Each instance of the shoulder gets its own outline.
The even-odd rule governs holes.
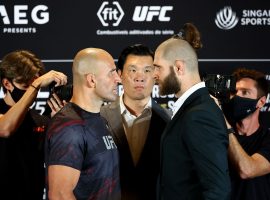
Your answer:
[[[62,134],[69,135],[67,134],[73,135],[74,132],[78,131],[78,129],[83,128],[85,124],[85,121],[80,114],[80,111],[75,107],[71,104],[67,104],[51,119],[48,126],[47,133],[49,138],[53,135],[61,133]]]
[[[120,106],[120,104],[119,99],[120,101],[119,97],[116,101],[107,103],[106,105],[101,106],[101,110],[114,109]]]
[[[120,108],[119,99],[118,99],[114,102],[106,104],[108,105],[103,105],[100,110],[100,113],[103,117],[108,118],[106,117],[111,117],[112,112],[114,115],[115,113],[118,109],[120,113]]]
[[[222,111],[215,102],[210,96],[210,95],[206,88],[201,88],[200,91],[198,91],[199,96],[195,96],[192,101],[189,105],[187,111],[188,111],[187,114],[191,119],[194,118],[200,117],[203,119],[207,118],[209,119],[222,120],[220,119],[224,120],[224,118],[222,112]]]
[[[160,117],[165,121],[167,122],[170,121],[172,114],[171,110],[169,110],[165,108],[164,108],[152,99],[152,109],[153,113],[158,115]]]
[[[71,120],[75,120],[79,121],[82,120],[82,109],[75,105],[76,104],[69,103],[65,105],[60,111],[55,114],[51,120],[52,121],[56,121],[54,122],[61,120],[66,121]]]

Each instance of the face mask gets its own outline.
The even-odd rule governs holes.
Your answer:
[[[18,102],[24,94],[26,91],[27,90],[22,90],[18,88],[13,84],[14,88],[12,92],[10,92],[12,99],[16,102]]]
[[[223,104],[222,107],[224,114],[229,122],[229,123],[234,124],[235,124],[248,116],[256,111],[256,107],[258,100],[259,99],[254,99],[246,98],[235,95],[235,96],[226,103]]]

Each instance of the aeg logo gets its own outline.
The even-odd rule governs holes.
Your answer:
[[[28,5],[14,5],[14,10],[13,15],[11,18],[7,11],[5,6],[4,5],[0,5],[0,15],[2,18],[3,24],[7,25],[11,24],[10,18],[13,19],[12,25],[13,24],[28,24],[28,18],[27,20],[28,12]],[[31,15],[32,21],[37,24],[44,24],[48,22],[49,22],[49,13],[47,12],[48,8],[46,5],[38,5],[32,8]]]
[[[124,13],[119,3],[115,1],[114,2],[113,1],[111,6],[109,6],[109,2],[105,1],[106,2],[103,2],[97,13],[97,15],[103,26],[109,26],[109,24],[111,21],[113,26],[118,26],[124,15]]]
[[[162,22],[165,22],[170,21],[170,17],[166,16],[166,13],[173,10],[173,6],[136,6],[135,9],[133,16],[133,21],[140,22],[144,21],[148,21],[148,22],[152,21],[155,16],[159,18],[157,19]]]

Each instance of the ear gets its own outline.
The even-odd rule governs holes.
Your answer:
[[[257,108],[261,108],[265,105],[266,101],[266,96],[262,96],[264,97],[261,97],[258,101],[256,106]]]
[[[4,78],[3,77],[2,82],[3,87],[4,87],[8,90],[12,90],[14,87],[10,81],[6,78]]]
[[[86,77],[87,83],[87,85],[91,88],[95,88],[96,86],[96,79],[94,74],[90,73],[89,74],[88,73]]]
[[[183,61],[181,60],[176,60],[175,63],[175,70],[176,74],[180,75],[184,75],[185,73],[185,65]]]

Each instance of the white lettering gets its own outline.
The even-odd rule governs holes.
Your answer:
[[[268,93],[266,101],[266,103],[270,103],[270,93]]]
[[[163,22],[170,21],[170,17],[166,17],[166,12],[169,11],[173,10],[173,7],[171,6],[165,6],[161,7],[161,9],[159,17],[159,21],[165,21]]]
[[[26,12],[21,12],[28,9],[28,6],[26,5],[15,5],[14,8],[14,24],[26,24],[29,22],[27,21],[29,20],[25,19],[22,18],[26,18],[27,14],[26,16]]]
[[[117,147],[113,140],[112,136],[104,136],[102,137],[105,145],[108,150],[117,148]]]
[[[172,110],[173,110],[173,107],[175,102],[173,101],[168,101],[167,105],[168,103],[168,108]]]
[[[133,21],[139,22],[146,21],[150,22],[154,20],[152,19],[155,17],[157,17],[159,21],[164,21],[162,22],[169,21],[170,21],[170,17],[167,17],[166,15],[167,11],[169,11],[173,10],[173,7],[171,6],[136,6],[133,15]]]
[[[153,89],[152,90],[152,98],[173,98],[176,96],[174,94],[166,95],[161,96],[159,93],[159,89],[158,85],[154,85]]]
[[[242,16],[245,17],[270,17],[270,10],[243,10],[242,12]]]
[[[48,8],[46,5],[36,5],[31,12],[31,17],[33,22],[37,24],[44,24],[48,22],[49,22],[49,13],[47,12]],[[11,17],[12,20],[13,18],[13,24],[19,24],[23,25],[24,24],[28,24],[29,21],[28,16],[28,5],[14,5],[14,10],[13,17]],[[8,14],[6,9],[4,5],[0,5],[0,15],[4,24],[11,24],[9,15]]]
[[[47,12],[40,12],[40,19],[38,16],[38,12],[41,11],[47,11],[48,9],[48,7],[44,5],[39,5],[35,7],[34,7],[31,13],[32,20],[36,23],[39,24],[44,24],[49,22],[49,13]]]
[[[147,21],[152,21],[154,16],[159,16],[160,12],[159,13],[160,7],[161,6],[150,6],[149,9],[148,14],[146,20]]]
[[[6,24],[10,24],[10,21],[6,11],[6,8],[2,5],[0,5],[0,14],[3,18],[3,23]]]

